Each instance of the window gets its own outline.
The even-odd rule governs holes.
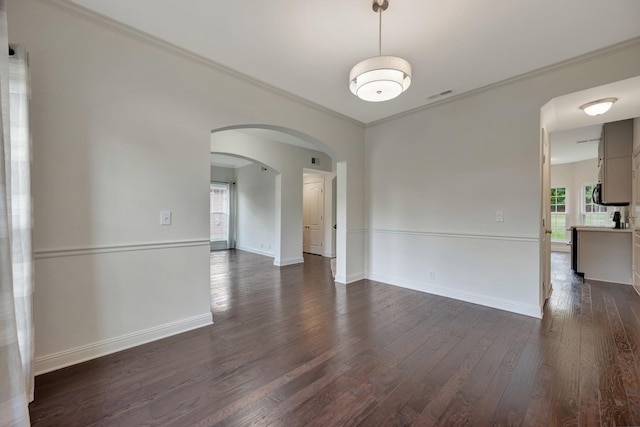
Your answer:
[[[552,230],[551,239],[553,241],[560,242],[566,240],[566,187],[556,187],[551,189],[551,232]]]
[[[588,184],[583,186],[582,207],[582,225],[589,226],[609,226],[605,206],[600,205],[593,203],[592,194],[593,190],[596,184]]]
[[[225,183],[211,183],[210,190],[210,242],[223,241],[227,242],[228,236],[229,226],[228,222],[229,218],[229,186]]]

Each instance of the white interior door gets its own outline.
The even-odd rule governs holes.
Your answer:
[[[632,262],[633,276],[632,283],[636,291],[640,294],[640,226],[638,225],[640,212],[640,150],[636,153],[634,153],[632,175],[632,201],[629,214],[630,227],[632,231]]]
[[[550,175],[551,171],[550,164],[550,153],[549,136],[547,131],[543,128],[542,133],[542,210],[541,233],[542,238],[541,247],[541,271],[543,283],[542,285],[544,301],[550,297],[552,291],[551,274],[551,208],[550,204],[551,194],[551,186]]]
[[[303,183],[303,252],[322,255],[323,249],[323,232],[324,228],[323,224],[324,204],[324,180]]]

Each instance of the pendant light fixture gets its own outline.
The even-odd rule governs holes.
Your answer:
[[[409,62],[402,58],[393,56],[382,56],[381,51],[382,12],[387,9],[389,4],[389,0],[373,0],[372,10],[379,14],[379,55],[364,60],[355,65],[351,70],[349,78],[351,92],[365,101],[378,102],[393,99],[402,93],[410,86],[412,70]]]

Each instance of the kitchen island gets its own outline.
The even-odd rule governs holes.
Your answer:
[[[632,235],[630,229],[618,229],[599,227],[580,226],[575,228],[577,232],[577,244],[573,244],[573,250],[577,250],[577,262],[576,273],[583,274],[585,279],[626,284],[632,284]]]

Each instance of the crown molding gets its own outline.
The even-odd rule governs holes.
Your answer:
[[[164,51],[205,66],[234,78],[243,82],[306,106],[317,111],[360,127],[364,129],[365,123],[357,120],[287,91],[218,63],[210,59],[123,23],[79,5],[69,0],[36,0],[42,3],[52,6],[79,17],[86,21],[135,40],[160,49]]]
[[[503,86],[534,77],[546,74],[561,68],[620,50],[640,43],[640,36],[599,49],[494,83],[475,89],[457,94],[453,96],[374,121],[365,123],[260,80],[254,78],[176,45],[159,38],[67,0],[36,0],[42,3],[57,7],[82,18],[87,21],[130,38],[155,47],[175,55],[218,71],[243,82],[306,106],[317,111],[347,122],[362,128],[369,128],[407,116],[434,108]]]
[[[618,51],[640,43],[640,36],[630,39],[568,59],[525,73],[494,83],[472,90],[460,93],[442,100],[418,107],[381,119],[366,123],[364,127],[369,128],[404,117],[456,101],[500,87],[549,73],[564,67],[582,62]]]

